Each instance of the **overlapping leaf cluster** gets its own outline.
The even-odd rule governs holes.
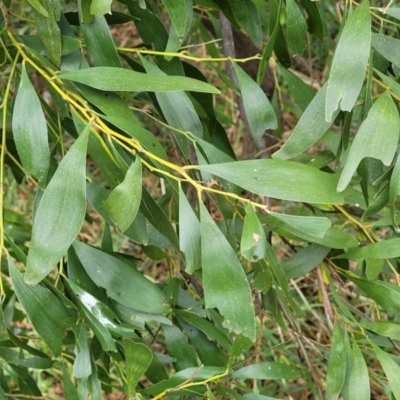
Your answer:
[[[284,398],[303,390],[315,398],[370,399],[372,388],[400,399],[398,348],[400,339],[399,232],[396,201],[400,191],[400,162],[396,159],[400,127],[399,112],[400,41],[391,34],[400,22],[400,7],[381,9],[366,1],[337,6],[338,37],[332,59],[328,59],[329,74],[316,91],[290,69],[295,56],[303,53],[310,41],[329,40],[320,6],[314,1],[183,0],[139,1],[84,0],[65,4],[55,0],[28,0],[28,4],[2,0],[0,50],[2,85],[0,244],[3,251],[0,320],[0,398],[49,396],[37,373],[44,369],[61,382],[66,400],[100,399],[112,390],[142,399],[170,397],[260,399]],[[237,160],[226,130],[231,119],[220,112],[228,87],[240,97],[251,138],[259,143],[268,129],[281,146],[270,158]],[[219,19],[223,15],[262,49],[247,60],[225,58],[209,35],[220,36]],[[117,47],[110,31],[115,24],[134,25],[140,44],[136,47]],[[18,186],[31,188],[36,198],[25,214],[6,200]],[[291,107],[300,118],[287,139],[282,130],[282,91],[292,99]],[[296,282],[307,274],[318,289],[322,305],[301,292]],[[269,66],[273,68],[277,89],[271,101],[259,87]],[[194,41],[206,42],[207,57],[196,56],[181,49]],[[89,241],[84,230],[95,223],[93,218],[101,219],[102,240]],[[320,325],[326,339],[307,337],[305,318]],[[145,265],[163,260],[169,271],[152,277]],[[256,76],[250,76],[240,64],[253,59],[260,60]],[[232,82],[223,68],[231,61],[238,82]],[[140,256],[120,249],[121,238]],[[205,19],[215,24],[212,34],[206,29]]]

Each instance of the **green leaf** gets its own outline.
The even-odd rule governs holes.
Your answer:
[[[25,275],[25,282],[32,284],[37,284],[52,270],[57,262],[61,259],[77,236],[83,224],[86,210],[86,151],[91,126],[87,125],[76,141],[71,147],[60,163],[57,169],[43,194],[36,212],[32,230],[32,244],[28,254],[27,263],[27,271]]]
[[[57,76],[61,79],[69,80],[81,83],[91,87],[106,91],[122,91],[143,92],[147,91],[154,92],[170,92],[186,90],[190,91],[220,94],[219,90],[207,83],[187,77],[181,76],[169,76],[171,75],[162,76],[142,73],[126,69],[110,67],[93,67],[83,69],[76,71],[62,72]]]
[[[121,63],[118,56],[113,39],[111,35],[109,27],[104,17],[95,17],[92,23],[82,23],[81,28],[87,49],[90,57],[95,67],[116,68],[121,67]],[[78,73],[85,70],[92,71],[86,68],[75,72]]]
[[[243,334],[254,342],[256,337],[255,322],[255,317],[250,288],[246,276],[240,263],[232,247],[211,218],[205,206],[201,202],[200,206],[201,234],[202,241],[201,246],[202,268],[206,308],[218,308],[221,314],[225,318],[223,325],[229,330],[237,334]]]
[[[371,397],[370,392],[370,385],[369,380],[368,369],[363,356],[355,340],[353,340],[352,349],[350,354],[349,367],[346,382],[348,386],[346,387],[347,391],[347,396],[343,396],[349,400],[370,400]]]
[[[339,40],[332,62],[327,88],[325,117],[326,121],[333,121],[335,111],[339,108],[343,111],[351,111],[357,99],[363,84],[370,54],[371,40],[371,19],[368,0],[364,0],[350,15],[346,21]]]
[[[321,238],[325,236],[328,230],[331,226],[331,222],[328,218],[322,217],[307,216],[289,215],[280,213],[270,212],[270,215],[274,218],[278,219],[291,226],[293,229],[307,233],[309,235]]]
[[[288,46],[290,51],[292,55],[299,54],[303,54],[305,48],[307,44],[306,40],[307,24],[304,17],[297,4],[295,0],[286,0],[287,36]]]
[[[393,6],[385,10],[387,15],[388,15],[399,20],[400,20],[400,7],[397,7]]]
[[[262,362],[256,364],[250,365],[233,372],[232,377],[238,379],[262,379],[266,380],[277,379],[286,379],[290,380],[299,378],[301,375],[301,370],[293,366],[276,362]]]
[[[201,268],[201,240],[200,223],[197,217],[189,203],[181,187],[179,189],[179,237],[180,249],[185,255],[186,267],[186,271],[191,274],[197,269]]]
[[[392,283],[388,282],[378,281],[380,280],[371,281],[357,278],[352,275],[348,274],[348,278],[356,284],[360,288],[372,299],[377,302],[380,306],[387,310],[400,310],[400,288],[396,285]]]
[[[369,340],[370,343],[379,361],[388,380],[389,386],[394,396],[398,400],[400,400],[400,383],[399,379],[400,373],[400,366],[392,359],[390,355],[377,346],[373,341]]]
[[[124,339],[123,343],[125,355],[126,369],[126,374],[128,386],[128,396],[132,397],[135,391],[136,386],[140,379],[145,373],[151,363],[153,356],[152,351],[145,345],[141,343],[137,343],[133,341],[128,339]]]
[[[391,177],[389,187],[389,203],[391,216],[393,225],[399,230],[399,226],[396,220],[396,214],[397,216],[396,207],[396,199],[399,194],[400,196],[400,158],[398,155]]]
[[[189,311],[176,309],[174,313],[185,320],[192,325],[206,334],[206,336],[214,340],[221,346],[228,351],[231,351],[232,345],[225,331],[216,326],[206,319],[202,318],[193,312]]]
[[[49,17],[49,14],[45,7],[41,4],[40,0],[28,0],[29,4],[37,11],[45,17]]]
[[[281,149],[273,154],[273,158],[286,159],[292,158],[302,153],[310,147],[324,135],[331,125],[331,122],[327,122],[325,119],[325,101],[327,93],[327,84],[325,84],[317,93],[311,101],[305,110],[290,136]],[[333,118],[335,118],[339,112],[337,109],[333,114]]]
[[[45,188],[46,179],[50,162],[50,154],[46,121],[39,98],[27,75],[25,64],[22,64],[21,78],[14,106],[12,117],[12,126],[14,139],[16,147],[26,174],[31,175],[37,178],[41,188]]]
[[[105,14],[111,14],[111,8],[112,0],[92,0],[90,7],[90,13],[94,15],[99,17],[104,15]]]
[[[301,3],[306,11],[308,15],[307,23],[309,32],[314,35],[321,40],[325,40],[325,26],[323,21],[321,15],[317,2],[312,0],[301,0]]]
[[[292,96],[302,110],[305,111],[313,99],[315,95],[314,90],[301,79],[287,69],[282,67],[278,63],[277,67],[279,72],[282,76],[285,82],[288,86]],[[325,123],[324,112],[325,94],[322,95],[317,104],[321,107],[315,111],[320,117],[318,118],[321,125],[324,121]],[[309,118],[308,124],[314,122],[314,119]],[[294,130],[288,140],[293,136]],[[326,90],[326,86],[324,86],[322,90]],[[300,121],[296,125],[295,130],[298,125]],[[288,142],[286,140],[285,144]]]
[[[163,325],[163,330],[168,351],[168,353],[171,357],[175,358],[174,367],[177,371],[196,366],[198,365],[197,356],[192,346],[189,345],[187,338],[180,329],[179,329],[174,325]]]
[[[383,259],[400,257],[400,238],[395,237],[361,247],[349,249],[347,253],[340,254],[335,258],[358,259]]]
[[[30,321],[36,330],[54,354],[56,356],[61,354],[63,344],[62,342],[65,330],[63,321],[70,317],[68,311],[57,297],[48,289],[40,285],[33,286],[27,285],[24,281],[23,275],[19,273],[10,257],[8,257],[8,265],[15,292]]]
[[[326,256],[329,252],[330,248],[326,247],[316,244],[310,244],[310,245],[298,251],[295,255],[288,259],[284,259],[281,261],[286,275],[288,279],[294,279],[304,275],[314,269]]]
[[[57,21],[59,18],[58,12],[55,12],[54,2],[51,0],[41,0],[42,5],[47,12],[47,16],[43,13],[41,9],[34,8],[33,10],[36,24],[35,23],[39,35],[48,54],[52,62],[57,66],[59,66],[61,58],[61,33]]]
[[[179,38],[183,38],[186,34],[190,26],[187,25],[187,21],[192,19],[187,17],[188,13],[193,13],[193,7],[192,0],[161,0],[168,14],[176,33]]]
[[[344,202],[343,194],[337,193],[336,190],[338,176],[334,174],[329,174],[318,170],[310,166],[298,163],[278,160],[265,159],[257,160],[242,161],[209,165],[196,166],[195,168],[203,171],[211,173],[254,193],[269,197],[286,200],[303,202],[327,204],[339,204]]]
[[[262,31],[260,21],[260,17],[257,8],[252,0],[227,0],[229,4],[235,19],[240,26],[250,37],[254,43],[256,47],[260,47],[262,43]]]
[[[139,209],[141,200],[142,184],[142,171],[140,158],[137,156],[135,162],[131,164],[122,183],[120,184],[112,191],[107,199],[103,204],[101,208],[108,214],[118,229],[122,232],[126,231],[133,222]]]
[[[398,57],[398,54],[400,46],[400,40],[389,36],[378,33],[372,33],[372,47],[376,50],[385,58],[399,68],[400,68],[400,61]]]
[[[190,132],[196,136],[203,137],[203,128],[199,117],[194,106],[186,93],[174,90],[176,91],[165,93],[156,93],[156,98],[164,116],[169,125],[173,127],[186,132]],[[175,78],[166,74],[155,65],[147,61],[141,56],[141,61],[149,76],[167,79]],[[181,138],[182,134],[178,133],[176,136],[178,143],[185,137]],[[194,81],[207,85],[204,81]],[[186,79],[191,79],[193,78],[180,77]]]
[[[81,242],[75,241],[73,247],[78,257],[90,278],[99,286],[105,288],[109,297],[124,305],[141,311],[158,314],[167,314],[170,310],[163,304],[165,300],[164,295],[158,287],[146,278],[133,266],[119,259]]]
[[[400,340],[400,324],[395,322],[387,321],[372,322],[368,321],[363,321],[359,323],[362,327],[382,336],[388,337],[395,340]]]
[[[389,91],[385,91],[373,105],[369,112],[367,117],[361,125],[354,140],[348,156],[338,184],[338,191],[342,191],[349,183],[361,160],[367,157],[372,157],[381,160],[384,165],[389,165],[392,161],[394,157],[399,137],[400,124],[400,120],[396,105],[392,99]],[[386,132],[384,136],[375,134],[378,131]]]
[[[251,205],[247,203],[246,208],[246,214],[242,234],[241,243],[240,247],[242,255],[248,260],[252,262],[258,261],[260,259],[265,257],[267,251],[266,246],[266,242],[265,233],[257,216]]]
[[[84,319],[98,340],[103,350],[116,352],[117,350],[113,339],[108,329],[111,325],[108,318],[102,319],[103,317],[102,313],[98,313],[99,309],[99,302],[91,295],[72,282],[67,279],[66,281],[71,289],[71,294],[81,313]],[[92,367],[92,373],[97,369]],[[94,311],[95,315],[91,312]]]
[[[235,63],[233,63],[234,68],[237,76],[240,88],[247,119],[253,139],[258,141],[262,137],[267,129],[277,129],[277,119],[274,110],[265,93],[242,68]]]
[[[81,379],[85,379],[89,377],[92,372],[90,360],[90,355],[85,326],[80,322],[76,330],[76,343],[74,351],[75,355],[75,360],[73,366],[73,373],[76,378]]]
[[[347,348],[348,340],[344,340],[344,336],[348,333],[343,330],[336,319],[333,327],[332,338],[329,356],[327,376],[326,379],[326,396],[327,400],[337,400],[346,378],[347,360],[347,354],[351,350]]]
[[[141,393],[155,396],[156,395],[161,393],[166,390],[177,387],[188,380],[192,382],[201,382],[217,376],[225,375],[225,368],[210,366],[202,366],[200,367],[193,367],[180,371],[173,375],[167,380],[164,380],[148,388],[144,389]]]

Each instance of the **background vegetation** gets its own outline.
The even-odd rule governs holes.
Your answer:
[[[400,398],[400,320],[400,246],[397,199],[400,192],[400,163],[398,159],[400,79],[400,7],[375,1],[317,2],[309,0],[138,0],[20,1],[2,0],[0,17],[1,107],[0,198],[1,294],[0,321],[0,399],[164,399],[339,399],[352,400]]]

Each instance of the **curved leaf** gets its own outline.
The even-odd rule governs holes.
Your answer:
[[[339,40],[332,62],[327,88],[325,118],[327,122],[333,120],[335,111],[339,108],[344,111],[351,111],[360,93],[364,80],[370,54],[371,40],[371,19],[368,0],[364,0],[350,15],[346,21]]]
[[[110,194],[101,207],[109,216],[117,228],[122,232],[126,231],[133,222],[139,209],[141,201],[142,183],[142,175],[141,162],[139,157],[136,157],[135,162],[131,164],[122,183],[117,186]]]
[[[360,127],[353,142],[338,184],[337,190],[342,192],[349,183],[361,160],[367,157],[372,157],[381,160],[385,165],[389,165],[392,161],[394,157],[399,137],[400,125],[400,120],[397,108],[388,91],[385,91],[373,105],[369,112],[367,117],[363,122]],[[385,132],[384,136],[377,134],[377,132]]]
[[[44,188],[50,161],[50,152],[48,142],[47,124],[38,95],[32,85],[27,74],[25,64],[22,64],[21,78],[14,106],[12,121],[13,134],[18,153],[25,171],[28,175],[32,175],[37,178],[41,187]]]
[[[23,275],[19,273],[10,257],[8,257],[8,265],[15,292],[29,319],[39,334],[52,351],[56,356],[60,355],[62,350],[65,326],[62,322],[71,316],[65,307],[57,297],[48,289],[40,285],[33,286],[27,285],[24,281]]]
[[[86,151],[91,125],[87,126],[62,160],[43,194],[36,212],[32,230],[32,244],[28,254],[27,263],[27,271],[25,275],[25,282],[32,284],[37,284],[52,270],[57,262],[61,259],[77,236],[82,226],[86,210]]]
[[[90,278],[99,286],[105,288],[109,297],[124,305],[141,311],[158,314],[167,314],[169,310],[168,307],[164,306],[165,296],[158,287],[146,278],[133,266],[119,259],[81,242],[75,241],[73,247],[78,257]]]
[[[233,249],[227,240],[213,221],[204,205],[200,203],[201,235],[202,241],[201,246],[202,268],[205,298],[205,303],[207,308],[218,308],[221,314],[225,318],[223,325],[229,330],[237,334],[242,334],[254,341],[256,336],[255,323],[255,317],[249,284],[242,267]]]
[[[187,77],[181,76],[160,76],[152,74],[147,74],[126,69],[111,67],[94,67],[82,69],[77,71],[63,72],[57,76],[61,79],[75,81],[97,89],[108,91],[157,92],[192,91],[219,94],[219,90],[207,83]]]
[[[254,193],[274,198],[295,201],[326,204],[339,204],[344,202],[343,194],[337,193],[336,189],[338,178],[337,174],[329,174],[318,170],[311,166],[297,163],[278,160],[264,159],[259,160],[241,161],[236,162],[195,166],[194,168],[211,173]]]
[[[255,141],[261,139],[267,129],[277,129],[277,119],[274,110],[265,93],[242,68],[235,63],[233,64],[239,84],[244,107],[245,108],[246,116],[250,129],[252,135]]]

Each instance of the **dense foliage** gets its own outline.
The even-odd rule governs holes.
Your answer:
[[[0,398],[64,398],[68,400],[114,398],[160,399],[165,397],[256,400],[281,398],[366,400],[372,398],[400,398],[400,320],[400,245],[397,198],[400,193],[400,162],[398,157],[400,80],[400,7],[351,1],[323,4],[309,0],[144,0],[80,0],[76,3],[56,0],[1,1],[1,63],[0,244],[2,251],[2,271],[0,319]]]

